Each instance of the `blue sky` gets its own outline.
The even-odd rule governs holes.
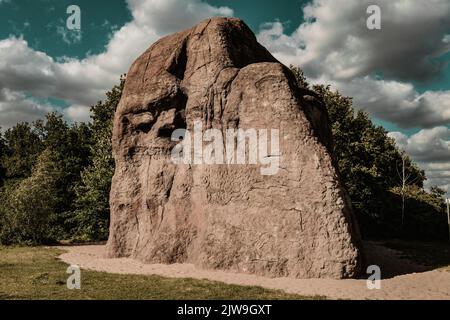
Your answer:
[[[0,38],[6,38],[10,35],[23,36],[33,49],[43,51],[55,58],[66,56],[77,58],[85,58],[89,53],[97,54],[102,52],[109,40],[108,36],[112,32],[114,27],[119,28],[132,19],[131,13],[128,9],[125,1],[115,1],[99,0],[95,1],[83,0],[14,0],[9,3],[4,3],[0,8]],[[67,19],[66,8],[72,4],[78,4],[82,10],[82,41],[71,43],[66,43],[58,31],[58,27],[65,28]]]
[[[258,38],[281,62],[301,66],[312,83],[329,83],[343,93],[354,97],[355,105],[368,112],[376,123],[385,127],[397,141],[399,145],[427,170],[431,178],[429,182],[448,188],[450,176],[450,68],[447,64],[450,58],[450,0],[417,0],[413,1],[393,0],[289,0],[267,1],[245,0],[37,0],[0,0],[0,126],[7,128],[21,121],[31,121],[53,110],[59,110],[71,121],[89,120],[89,106],[103,98],[104,92],[118,81],[120,74],[126,72],[132,61],[158,38],[194,24],[206,17],[217,15],[241,17],[252,28]],[[382,14],[382,30],[368,30],[365,25],[367,17],[366,9],[369,4],[379,4]],[[81,32],[66,30],[66,7],[76,3],[81,9]]]

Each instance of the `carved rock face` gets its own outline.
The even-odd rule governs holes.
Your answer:
[[[130,256],[150,263],[193,263],[200,267],[259,274],[268,276],[345,278],[356,276],[360,269],[359,235],[348,200],[340,184],[330,153],[332,142],[325,109],[320,103],[297,88],[292,73],[258,43],[254,35],[244,23],[237,19],[213,18],[202,22],[195,27],[161,39],[149,48],[132,66],[128,74],[122,98],[115,117],[113,140],[116,169],[111,192],[111,222],[108,255],[112,257]],[[226,129],[279,129],[279,156],[279,171],[274,175],[261,175],[261,164],[226,165],[176,164],[171,159],[171,151],[177,143],[170,138],[175,129],[193,129],[196,120],[201,120],[204,129],[217,129],[225,133]]]

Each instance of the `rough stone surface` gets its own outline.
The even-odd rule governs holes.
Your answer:
[[[341,188],[330,150],[332,143],[325,109],[314,97],[296,87],[292,73],[259,44],[250,29],[239,19],[211,18],[192,28],[161,39],[150,47],[132,66],[128,73],[123,95],[114,122],[113,145],[116,167],[111,193],[111,222],[107,253],[111,257],[132,257],[148,263],[192,263],[203,268],[228,270],[277,277],[314,278],[346,278],[356,276],[361,268],[359,233],[345,191]],[[280,171],[274,176],[261,176],[260,165],[177,165],[170,160],[170,153],[176,142],[171,141],[171,133],[178,128],[192,129],[195,119],[202,119],[205,128],[280,129]]]

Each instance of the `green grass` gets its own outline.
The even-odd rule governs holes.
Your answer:
[[[297,295],[287,294],[281,291],[270,290],[259,287],[249,287],[233,285],[203,280],[187,279],[174,279],[155,276],[133,275],[121,275],[81,270],[81,290],[69,290],[66,285],[66,281],[69,275],[65,273],[68,266],[56,257],[63,252],[57,248],[37,247],[0,247],[0,299],[54,299],[58,300],[67,299],[150,299],[164,300],[169,299],[177,300],[218,299],[240,300],[245,299],[320,299],[324,297],[305,297]]]
[[[428,267],[437,268],[443,268],[450,271],[450,243],[440,242],[423,242],[411,241],[392,240],[384,242],[384,246],[401,252],[401,256]]]

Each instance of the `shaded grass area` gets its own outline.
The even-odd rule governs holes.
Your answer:
[[[81,270],[81,290],[68,290],[65,282],[69,276],[66,272],[68,265],[56,258],[63,252],[59,249],[44,247],[0,247],[0,299],[55,299],[60,300],[65,299],[136,299],[181,300],[190,299],[194,300],[201,299],[228,299],[232,300],[251,299],[281,299],[285,300],[298,299],[321,299],[321,297],[305,297],[259,287],[251,287],[232,285],[204,280],[188,279],[174,279],[157,276],[131,275],[121,275]]]
[[[401,256],[420,264],[432,268],[444,268],[450,271],[450,243],[442,242],[424,242],[410,241],[394,240],[384,241],[384,245],[387,247],[401,252]]]

